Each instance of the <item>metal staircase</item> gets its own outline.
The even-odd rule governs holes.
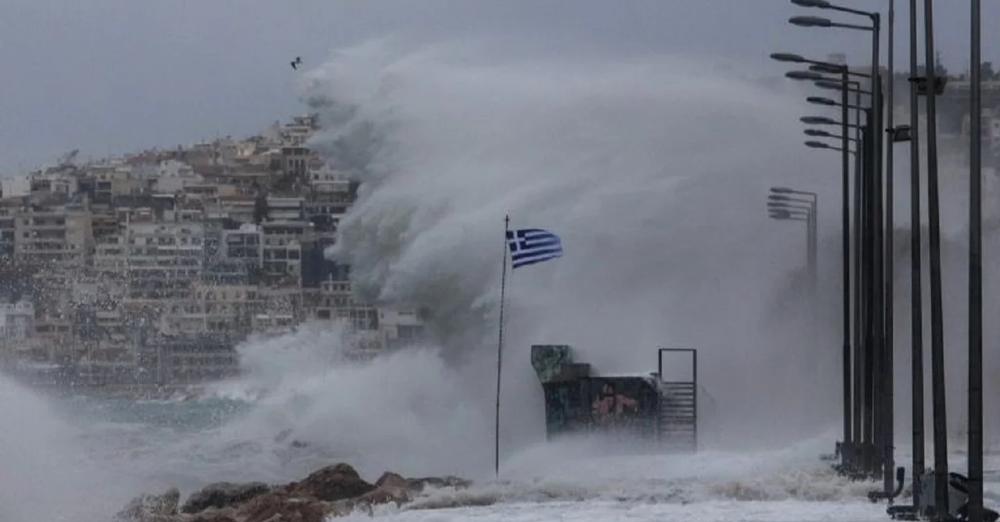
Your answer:
[[[674,349],[660,348],[658,355],[658,371],[657,376],[660,395],[657,429],[658,440],[661,448],[671,451],[697,451],[697,352],[693,349]],[[690,357],[690,362],[680,361],[682,366],[690,366],[690,380],[676,380],[672,371],[671,380],[664,380],[664,355],[671,356],[676,359],[680,357]]]

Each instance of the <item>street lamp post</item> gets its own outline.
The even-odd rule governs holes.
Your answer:
[[[894,334],[893,330],[894,320],[894,207],[893,150],[895,141],[893,115],[894,111],[894,7],[894,0],[889,0],[888,15],[888,33],[887,50],[888,70],[886,118],[886,129],[890,138],[885,155],[885,193],[884,282],[884,293],[885,297],[883,331],[883,392],[882,396],[883,456],[883,494],[891,498],[894,487],[893,480],[895,464],[894,459],[894,383]],[[878,141],[882,143],[881,136]]]
[[[925,67],[928,90],[926,109],[927,113],[927,159],[928,207],[930,264],[931,333],[932,398],[934,453],[935,517],[945,518],[949,512],[946,410],[946,397],[944,367],[942,288],[940,248],[940,225],[936,117],[936,93],[932,90],[936,85],[936,69],[933,24],[933,0],[924,0],[925,32]]]
[[[859,81],[850,81],[849,90],[855,94],[856,106],[855,127],[858,152],[855,156],[854,221],[854,257],[855,265],[854,292],[855,296],[854,317],[854,331],[853,436],[855,443],[855,468],[860,463],[859,458],[870,453],[871,431],[870,379],[866,378],[866,369],[870,362],[867,356],[870,346],[870,339],[866,336],[870,329],[869,319],[871,266],[868,257],[870,253],[869,214],[869,198],[862,196],[870,193],[869,182],[870,174],[865,175],[866,167],[870,167],[870,144],[871,110],[860,107],[862,93],[871,97],[871,92],[861,88]],[[816,82],[817,87],[832,90],[841,90],[845,87],[837,82],[825,80]],[[861,125],[862,114],[868,123]]]
[[[849,114],[848,67],[844,64],[841,68],[842,93],[841,108],[842,132],[841,137],[842,181],[842,279],[843,288],[842,313],[843,342],[842,347],[842,383],[843,405],[843,442],[846,451],[842,452],[842,463],[845,468],[853,461],[854,449],[851,426],[851,370],[850,271],[850,194],[849,179],[850,163],[848,133],[849,129]]]
[[[848,136],[849,126],[849,70],[847,66],[805,59],[800,56],[786,53],[776,53],[771,56],[776,60],[810,64],[838,71],[841,76],[841,123],[842,127],[840,152],[842,157],[842,275],[843,294],[842,325],[843,331],[842,356],[843,429],[841,459],[842,467],[846,468],[852,465],[855,445],[853,440],[851,408],[851,348],[850,263],[850,193],[849,182],[850,160]],[[815,81],[822,80],[823,76],[811,71],[801,72],[794,71],[785,75],[791,78]],[[810,102],[828,105],[838,105],[832,100],[814,97],[809,99]]]
[[[812,265],[813,261],[812,252],[814,251],[815,239],[815,216],[811,205],[803,206],[773,201],[769,201],[767,207],[770,219],[783,220],[801,221],[805,222],[806,226],[807,262],[807,271],[812,272]]]
[[[875,282],[873,201],[871,196],[874,177],[872,158],[874,137],[877,133],[875,129],[871,109],[867,113],[867,127],[864,137],[863,149],[868,169],[867,175],[863,176],[860,184],[862,193],[860,219],[861,237],[861,296],[860,300],[862,324],[861,359],[857,368],[857,379],[861,381],[859,393],[863,394],[862,401],[862,437],[863,443],[861,469],[871,473],[874,438],[873,428],[875,411],[874,406],[873,379],[874,325],[875,305],[874,296]]]
[[[810,282],[811,290],[815,289],[817,273],[817,241],[816,236],[818,217],[817,213],[818,203],[818,196],[815,192],[802,191],[785,187],[772,187],[768,199],[768,208],[783,210],[793,209],[806,211],[807,223],[807,268],[810,275]],[[804,196],[808,199],[801,199],[792,196]]]
[[[850,292],[850,262],[849,161],[848,110],[855,109],[858,113],[854,127],[859,130],[859,138],[855,138],[860,144],[860,83],[849,79],[851,75],[869,77],[865,74],[852,72],[846,65],[810,60],[790,53],[775,53],[770,56],[777,61],[812,64],[809,72],[793,71],[785,75],[790,78],[800,80],[813,80],[820,84],[827,80],[819,72],[840,74],[840,84],[832,87],[841,91],[841,103],[823,97],[808,97],[807,102],[826,106],[840,106],[842,113],[842,133],[839,137],[817,129],[806,129],[806,135],[840,138],[842,142],[842,147],[833,147],[822,142],[806,142],[806,146],[842,151],[843,173],[842,185],[843,252],[844,290],[843,295],[844,333],[843,356],[844,432],[842,459],[842,469],[854,468],[856,451],[860,444],[861,404],[859,396],[860,386],[859,372],[855,370],[853,420],[851,413],[852,408]],[[859,217],[860,189],[860,169],[857,168],[855,198],[855,223]],[[809,117],[802,120],[808,123],[821,124],[836,124],[828,118]],[[855,320],[855,350],[859,350],[858,335],[860,321]],[[847,95],[854,91],[859,102],[852,106]],[[855,319],[859,316],[859,307],[855,305]],[[855,244],[860,247],[855,229]],[[860,166],[861,154],[855,154]],[[855,284],[856,294],[860,286]],[[861,369],[856,361],[854,367]]]
[[[970,522],[983,522],[983,514],[982,365],[982,299],[981,164],[981,34],[981,0],[972,0],[971,4],[970,81],[970,193],[969,280],[968,409],[968,485],[969,495],[967,516]]]
[[[923,319],[922,292],[920,197],[919,165],[920,161],[919,140],[919,115],[918,86],[915,80],[918,75],[917,28],[917,0],[910,0],[909,26],[910,34],[910,159],[911,163],[910,170],[911,184],[910,191],[911,213],[910,217],[911,237],[911,359],[912,472],[913,505],[916,512],[920,509],[925,456],[924,425]]]

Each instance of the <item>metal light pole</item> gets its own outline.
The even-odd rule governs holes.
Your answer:
[[[944,518],[948,516],[948,448],[946,426],[946,397],[944,367],[942,290],[941,268],[938,171],[936,119],[936,69],[933,24],[933,0],[924,0],[925,30],[925,66],[928,90],[927,105],[927,158],[928,204],[930,263],[931,330],[932,400],[934,442],[935,506],[935,518]]]
[[[862,187],[867,185],[868,175],[864,174],[870,166],[868,145],[870,132],[865,131],[871,124],[861,125],[861,119],[864,114],[866,122],[871,120],[870,111],[860,107],[862,93],[871,97],[871,92],[862,89],[858,81],[850,81],[849,90],[855,94],[855,129],[858,152],[855,156],[855,174],[853,224],[854,242],[854,262],[855,266],[854,291],[855,298],[854,315],[853,407],[852,436],[855,443],[854,470],[858,469],[859,460],[866,447],[862,442],[870,441],[870,412],[865,391],[870,382],[864,379],[866,361],[864,355],[868,350],[867,339],[863,334],[868,331],[867,312],[868,281],[870,273],[865,250],[868,236],[866,199],[862,198],[863,192]],[[837,82],[823,80],[816,82],[817,87],[832,90],[843,90],[843,85]]]
[[[875,453],[872,457],[871,472],[877,477],[880,472],[890,472],[881,469],[884,457],[884,441],[885,433],[882,403],[885,390],[883,376],[885,340],[886,308],[884,257],[883,243],[885,234],[885,223],[883,217],[883,162],[884,126],[883,122],[884,102],[882,95],[883,83],[879,64],[880,58],[880,15],[874,12],[871,16],[873,31],[871,88],[873,93],[873,115],[875,123],[872,134],[873,157],[875,174],[872,185],[872,218],[874,222],[872,244],[874,275],[872,294],[874,298],[873,311],[874,326],[872,332],[874,338],[873,345],[871,370],[873,378],[872,390],[873,396],[873,449]]]
[[[817,257],[816,233],[818,218],[817,212],[818,206],[818,196],[815,192],[802,191],[784,187],[771,187],[771,193],[768,197],[770,207],[774,208],[785,207],[785,209],[794,208],[805,208],[807,212],[807,264],[811,279],[810,284],[814,290],[815,286]],[[809,208],[793,206],[797,203],[806,204]],[[804,196],[809,199],[800,199],[790,196]],[[777,204],[772,206],[772,202]]]
[[[850,305],[850,221],[849,202],[850,195],[849,186],[849,156],[852,152],[849,148],[848,143],[846,117],[847,103],[842,105],[844,112],[844,128],[841,137],[842,147],[836,147],[820,141],[806,141],[805,146],[812,148],[833,150],[841,152],[843,164],[842,195],[843,282],[843,330],[842,363],[843,424],[843,439],[841,452],[841,469],[845,472],[854,467],[857,444],[853,437],[852,424],[852,385]],[[847,89],[843,90],[845,98]]]
[[[850,192],[849,181],[850,163],[848,133],[849,129],[849,116],[848,67],[844,64],[841,68],[841,80],[843,84],[841,106],[841,115],[842,129],[840,150],[842,159],[842,281],[843,288],[842,317],[843,336],[842,351],[843,434],[843,443],[847,449],[842,456],[842,464],[846,467],[853,458],[853,451],[851,423],[851,348],[850,293]]]
[[[847,66],[806,59],[800,56],[786,53],[774,53],[771,58],[779,61],[799,63],[808,63],[831,70],[838,71],[841,75],[841,121],[842,129],[840,150],[842,158],[842,257],[843,313],[842,321],[843,333],[842,356],[843,432],[841,459],[842,466],[846,468],[853,464],[854,447],[851,410],[852,401],[851,392],[851,337],[850,274],[850,191],[849,184],[850,156],[848,136],[849,124],[849,70]],[[823,80],[822,76],[814,72],[802,72],[794,71],[786,74],[789,78],[807,80]],[[809,102],[827,105],[838,105],[832,100],[814,97]],[[822,142],[806,142],[807,146],[822,147]]]
[[[981,39],[980,30],[981,0],[971,0],[971,39],[970,140],[970,195],[969,282],[968,425],[968,521],[983,522],[983,469],[982,382],[982,292],[981,173]]]
[[[914,510],[919,512],[921,490],[924,471],[924,396],[922,290],[920,199],[919,110],[918,87],[915,80],[918,76],[917,23],[917,0],[910,0],[909,26],[910,32],[910,165],[911,185],[910,195],[911,205],[910,225],[911,229],[911,383],[912,405],[911,409],[912,423],[912,482]]]
[[[874,442],[874,419],[875,413],[873,388],[875,337],[875,278],[874,207],[871,195],[875,179],[874,165],[871,160],[874,148],[874,137],[880,134],[875,127],[871,109],[865,113],[867,125],[863,150],[867,160],[867,175],[863,176],[861,186],[861,201],[860,226],[862,231],[861,244],[862,275],[861,282],[861,304],[863,333],[862,340],[862,350],[857,374],[860,381],[860,391],[863,395],[862,400],[862,469],[867,473],[871,473]]]
[[[770,218],[778,220],[804,221],[806,225],[807,243],[807,256],[809,260],[807,263],[811,262],[812,258],[811,254],[813,251],[815,243],[815,216],[811,206],[799,206],[776,202],[768,202],[767,206]]]
[[[895,139],[893,116],[894,110],[894,64],[893,60],[894,42],[894,0],[889,0],[888,21],[888,40],[887,44],[888,60],[887,104],[886,111],[887,123],[886,128],[890,138],[886,152],[885,199],[884,275],[885,315],[883,327],[883,381],[884,385],[882,411],[883,435],[883,479],[884,493],[887,497],[892,495],[894,472],[894,376],[894,345],[893,341],[894,309],[894,250],[893,245],[894,225],[893,150]]]

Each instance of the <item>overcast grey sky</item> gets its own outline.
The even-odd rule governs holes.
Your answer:
[[[793,6],[786,0],[395,0],[1,0],[0,5],[0,176],[33,168],[74,147],[96,157],[156,146],[169,147],[223,135],[243,136],[258,131],[271,122],[303,111],[294,89],[296,74],[287,63],[300,54],[307,68],[323,62],[334,49],[388,36],[413,46],[442,41],[500,40],[489,49],[508,49],[511,57],[622,58],[653,54],[683,54],[728,64],[739,62],[761,69],[761,75],[780,74],[782,67],[767,60],[768,52],[787,49],[822,57],[830,52],[847,52],[857,64],[865,61],[866,37],[856,32],[792,27],[786,21],[790,15],[822,13]],[[968,3],[939,0],[937,4],[938,42],[945,65],[954,71],[967,69]],[[904,66],[908,1],[899,0],[897,65]],[[1000,40],[986,30],[984,60],[998,60]],[[846,1],[845,5],[884,9],[889,0]],[[985,3],[984,19],[1000,20],[1000,4]]]

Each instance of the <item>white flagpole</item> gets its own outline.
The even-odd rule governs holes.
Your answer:
[[[503,340],[505,286],[506,280],[506,274],[508,251],[507,233],[509,232],[509,215],[505,215],[505,225],[501,282],[501,294],[499,314],[499,327],[497,361],[497,380],[495,424],[495,473],[498,478],[499,472],[499,445],[500,423],[500,405],[501,383],[502,356]]]

